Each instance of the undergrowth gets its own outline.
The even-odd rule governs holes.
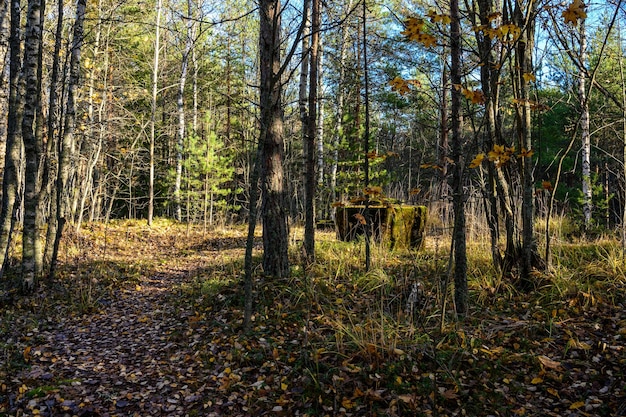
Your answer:
[[[262,276],[259,266],[255,268],[256,296],[253,332],[242,333],[243,297],[242,280],[245,227],[212,233],[163,220],[151,229],[140,222],[121,221],[107,225],[95,223],[65,238],[61,269],[55,281],[43,282],[36,295],[29,299],[16,298],[0,314],[0,358],[4,377],[28,365],[18,333],[26,334],[50,320],[50,314],[97,314],[106,310],[108,301],[121,289],[139,287],[148,276],[166,271],[185,274],[185,281],[169,290],[171,303],[192,306],[199,322],[218,323],[225,338],[232,341],[240,366],[264,368],[270,362],[288,367],[281,387],[294,385],[301,400],[290,399],[287,389],[266,396],[282,398],[284,409],[292,406],[309,415],[343,414],[366,415],[484,415],[485,409],[500,415],[537,415],[525,394],[543,392],[542,398],[560,398],[565,410],[582,408],[561,384],[572,382],[561,366],[537,358],[560,356],[561,363],[576,352],[576,360],[594,354],[596,347],[582,330],[624,305],[626,263],[619,242],[605,237],[594,241],[555,241],[551,269],[537,273],[537,290],[521,293],[511,281],[493,269],[489,248],[481,241],[468,245],[471,310],[465,322],[455,317],[451,288],[447,288],[449,240],[441,236],[428,237],[424,250],[417,252],[403,250],[389,251],[383,243],[372,245],[372,269],[364,271],[364,243],[338,242],[332,232],[317,233],[316,262],[306,269],[299,262],[297,241],[291,251],[293,270],[291,278],[275,279]],[[259,401],[259,391],[250,394],[250,402]],[[254,264],[260,265],[260,251],[255,250]],[[577,323],[570,331],[563,323]],[[214,365],[207,356],[206,366]],[[210,260],[204,253],[211,250]]]

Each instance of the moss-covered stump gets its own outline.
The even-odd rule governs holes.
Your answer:
[[[390,249],[401,248],[419,249],[423,243],[424,234],[427,215],[427,210],[425,206],[392,205],[388,206],[375,205],[369,207],[369,214],[371,218],[373,239],[378,242],[388,242]],[[361,205],[337,207],[335,221],[338,238],[344,241],[351,241],[364,234],[365,206]]]

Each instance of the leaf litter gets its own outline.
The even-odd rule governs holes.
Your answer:
[[[406,318],[401,308],[392,309],[397,293],[364,282],[343,278],[306,277],[296,272],[293,279],[272,281],[257,276],[258,297],[254,328],[249,334],[242,331],[242,291],[238,288],[245,229],[207,234],[172,224],[149,229],[134,221],[110,226],[93,224],[80,236],[67,237],[62,268],[55,282],[45,282],[32,298],[16,298],[4,306],[1,317],[0,416],[161,416],[334,415],[445,416],[469,415],[616,416],[626,414],[626,315],[623,286],[614,288],[610,303],[599,296],[571,295],[545,306],[526,295],[496,298],[487,306],[476,306],[467,322],[437,330],[438,302],[423,302],[420,317]],[[381,298],[386,304],[386,318],[370,318]],[[388,270],[400,273],[401,260],[388,260]],[[434,283],[425,283],[427,298],[435,299]],[[411,288],[397,280],[395,286]]]

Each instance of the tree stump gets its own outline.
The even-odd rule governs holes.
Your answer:
[[[395,204],[391,205],[369,205],[369,214],[371,221],[371,227],[372,239],[377,242],[387,242],[390,249],[400,248],[411,249],[420,249],[423,244],[427,212],[427,208],[423,206],[413,206]],[[351,205],[336,208],[335,223],[338,238],[343,241],[352,241],[365,234],[365,205]]]

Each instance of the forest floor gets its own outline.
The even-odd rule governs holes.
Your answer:
[[[243,269],[244,227],[209,232],[163,221],[150,228],[138,221],[88,225],[78,234],[69,234],[64,241],[59,272],[53,282],[43,282],[33,296],[24,297],[2,290],[0,317],[0,416],[325,416],[617,416],[626,415],[626,262],[615,255],[619,250],[611,241],[565,245],[556,253],[564,256],[550,275],[537,274],[537,290],[523,293],[488,269],[488,262],[470,251],[471,314],[461,323],[454,320],[450,297],[442,297],[441,282],[447,271],[447,252],[437,238],[430,237],[426,248],[417,254],[374,250],[373,271],[363,273],[361,244],[336,242],[332,233],[319,233],[317,262],[306,275],[298,264],[298,250],[293,251],[293,278],[273,281],[257,276],[258,292],[253,330],[242,332],[243,296],[239,283]],[[418,283],[416,298],[410,303],[412,288]]]

